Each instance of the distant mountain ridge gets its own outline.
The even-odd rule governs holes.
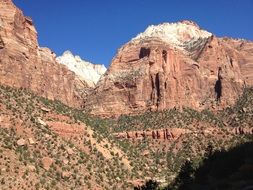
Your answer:
[[[83,60],[78,56],[74,56],[71,51],[67,50],[69,51],[65,51],[62,56],[57,57],[56,60],[60,63],[67,66],[69,70],[73,71],[73,72],[77,75],[89,85],[90,87],[94,87],[97,83],[102,75],[106,72],[106,67],[103,65],[90,63],[90,62]]]

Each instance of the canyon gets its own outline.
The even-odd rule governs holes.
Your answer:
[[[138,114],[148,111],[159,111],[172,108],[179,109],[183,107],[189,107],[199,110],[207,109],[220,110],[234,104],[236,99],[241,95],[244,88],[252,86],[253,82],[253,43],[245,40],[226,38],[218,38],[213,34],[200,28],[197,24],[191,21],[183,21],[175,23],[165,23],[157,25],[152,25],[120,48],[114,58],[108,70],[102,65],[93,64],[83,60],[78,56],[74,56],[70,51],[66,51],[62,56],[57,57],[50,49],[38,47],[37,33],[31,18],[24,16],[21,10],[15,7],[11,0],[2,0],[1,7],[0,53],[0,71],[1,83],[8,86],[28,89],[50,99],[58,100],[75,107],[82,108],[92,114],[107,117],[117,117],[123,114]]]
[[[159,185],[159,189],[177,189],[184,181],[189,182],[200,176],[198,169],[204,168],[205,179],[201,178],[193,189],[219,189],[223,187],[245,189],[252,183],[253,161],[252,139],[253,131],[253,42],[241,39],[221,38],[203,29],[192,21],[185,20],[181,22],[152,25],[125,44],[118,51],[107,70],[104,65],[93,64],[68,50],[58,57],[52,50],[39,46],[37,32],[31,18],[24,16],[23,12],[13,4],[12,0],[0,0],[0,184],[2,189],[97,189],[141,189],[151,181]],[[183,175],[183,181],[177,181]],[[221,176],[225,170],[225,175]]]

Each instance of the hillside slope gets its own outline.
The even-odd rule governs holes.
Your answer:
[[[71,108],[57,101],[53,101],[37,96],[30,92],[1,86],[0,91],[0,150],[1,154],[0,159],[0,180],[2,189],[42,189],[132,189],[150,179],[158,181],[160,185],[170,184],[173,180],[186,160],[190,160],[196,167],[200,165],[210,145],[213,150],[227,150],[238,145],[251,141],[248,135],[252,134],[252,125],[249,119],[245,119],[245,124],[236,123],[238,117],[252,118],[252,111],[251,106],[253,94],[251,89],[245,91],[246,96],[241,97],[236,106],[216,114],[208,111],[199,112],[189,109],[185,109],[181,112],[175,109],[156,113],[150,112],[137,116],[123,116],[116,120],[95,118],[79,110]]]

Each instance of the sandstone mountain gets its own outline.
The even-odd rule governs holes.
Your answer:
[[[76,75],[65,66],[56,62],[56,56],[50,49],[39,47],[37,39],[37,32],[30,17],[24,16],[21,10],[14,5],[11,0],[0,0],[0,76],[0,83],[14,87],[30,89],[38,94],[38,95],[46,97],[50,99],[57,99],[69,105],[80,107],[82,105],[85,88],[88,86],[85,81],[80,80]]]
[[[86,103],[86,107],[91,113],[106,116],[113,116],[123,114],[135,114],[151,110],[162,110],[177,107],[175,108],[190,107],[199,110],[207,108],[217,109],[221,109],[234,103],[245,87],[253,85],[253,43],[249,41],[226,38],[218,38],[213,34],[202,29],[195,23],[191,21],[183,21],[176,23],[165,23],[154,26],[149,26],[146,31],[138,35],[120,48],[112,61],[111,65],[107,72],[102,78],[98,84],[94,92],[88,99]]]
[[[15,7],[10,0],[0,0],[0,189],[60,189],[64,190],[105,189],[150,189],[145,181],[153,180],[163,189],[178,189],[185,184],[194,189],[250,189],[253,183],[253,151],[252,147],[253,122],[253,88],[244,88],[252,86],[253,80],[252,70],[253,50],[252,42],[225,38],[218,38],[206,31],[202,30],[194,23],[187,21],[171,24],[167,23],[150,27],[121,48],[114,59],[110,68],[102,77],[87,100],[85,93],[90,92],[91,87],[80,77],[83,76],[81,59],[67,52],[63,55],[64,64],[58,63],[54,54],[48,48],[40,48],[37,41],[37,33],[30,18],[24,17],[21,11]],[[144,113],[137,115],[123,115],[116,119],[95,117],[81,110],[70,106],[80,106],[84,101],[92,113],[109,116],[127,113]],[[239,97],[235,105],[217,112],[207,110],[197,111],[186,106],[198,109],[208,108],[220,109],[234,102]],[[151,112],[145,110],[164,110],[165,111]],[[180,109],[166,109],[172,107],[184,107]],[[67,62],[74,57],[76,62]],[[93,81],[97,77],[90,77]],[[142,184],[147,187],[141,188]]]
[[[65,51],[62,56],[57,57],[56,60],[60,63],[67,66],[67,67],[77,75],[79,76],[81,80],[85,81],[90,87],[95,87],[101,76],[106,72],[106,68],[104,65],[94,64],[91,63],[83,60],[78,56],[74,56],[70,51]]]

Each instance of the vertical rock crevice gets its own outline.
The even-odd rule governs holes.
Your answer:
[[[163,50],[162,53],[162,55],[164,63],[167,63],[167,51]]]
[[[229,59],[231,67],[233,68],[234,64],[233,66],[233,59],[231,57],[230,60]]]
[[[164,80],[164,74],[161,72],[151,75],[152,90],[151,95],[151,99],[152,105],[159,107],[161,106],[162,102],[164,102],[165,91],[165,87],[167,86],[165,81]]]
[[[0,49],[3,49],[5,44],[4,43],[0,35]]]
[[[167,87],[167,84],[165,78],[165,73],[164,68],[165,70],[164,64],[168,63],[167,62],[167,51],[164,50],[160,51],[157,49],[156,49],[152,51],[150,57],[149,56],[150,68],[150,74],[151,82],[152,86],[151,97],[152,106],[156,108],[157,109],[163,109],[165,105],[165,91]]]
[[[156,90],[155,94],[156,92],[157,102],[156,100],[157,107],[160,99],[160,83],[159,74],[158,72],[155,76],[155,92]]]
[[[218,79],[215,84],[216,101],[219,103],[221,101],[222,91],[222,78],[223,80],[222,74],[222,70],[220,66],[218,69]]]

